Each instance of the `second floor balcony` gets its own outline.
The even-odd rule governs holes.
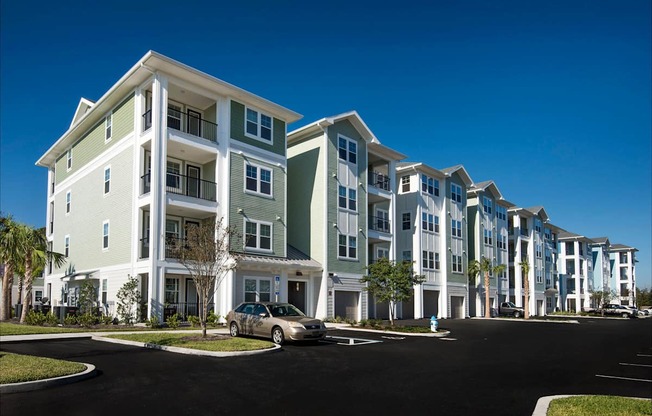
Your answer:
[[[381,217],[373,216],[369,216],[369,222],[368,226],[370,230],[372,230],[384,233],[391,233],[390,222],[388,219]]]
[[[368,184],[375,187],[386,191],[390,191],[390,179],[387,175],[374,171],[370,171],[368,177]]]
[[[217,201],[217,183],[194,177],[168,172],[166,175],[166,181],[165,188],[168,193],[196,198],[214,202]],[[141,176],[141,195],[148,194],[151,190],[151,173]]]

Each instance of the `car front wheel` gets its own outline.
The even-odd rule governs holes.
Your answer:
[[[237,337],[239,334],[239,330],[237,324],[234,322],[233,321],[230,325],[230,335],[233,337]]]
[[[279,327],[275,327],[272,331],[272,341],[276,344],[281,345],[285,342],[284,334],[283,330]]]
[[[621,317],[622,316],[624,318],[628,318],[629,316],[629,314],[627,313],[622,313]]]
[[[515,311],[517,312],[514,312],[513,316],[516,318],[520,318],[521,315],[519,311]]]

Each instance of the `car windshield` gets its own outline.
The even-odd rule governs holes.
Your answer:
[[[280,305],[271,305],[269,308],[272,316],[276,317],[291,316],[305,316],[299,309],[294,306],[290,304],[282,304]]]
[[[515,304],[511,302],[508,302],[504,304],[506,305],[504,306],[508,307],[512,307],[513,308],[517,306]]]

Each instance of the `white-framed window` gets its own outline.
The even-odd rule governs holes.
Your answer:
[[[542,245],[539,243],[537,243],[535,247],[535,250],[536,258],[542,258],[542,253],[543,255],[542,249]]]
[[[402,230],[412,230],[411,213],[409,212],[405,212],[403,213],[402,214]]]
[[[177,192],[181,191],[182,184],[181,177],[181,163],[176,161],[168,160],[166,166],[166,185],[169,190]]]
[[[435,232],[439,233],[439,217],[432,214],[424,213],[422,215],[422,229],[425,231]]]
[[[539,284],[543,283],[543,279],[542,272],[540,269],[537,269],[536,272],[536,283],[540,283]]]
[[[108,166],[104,168],[104,195],[106,195],[110,193],[111,183],[111,168],[112,167]]]
[[[505,207],[498,205],[496,207],[497,218],[506,221],[507,219],[507,210]]]
[[[460,255],[453,254],[452,257],[452,271],[457,273],[461,273],[463,272],[462,261],[462,256]]]
[[[245,111],[246,112],[245,127],[245,135],[255,139],[264,141],[270,143],[273,141],[272,135],[273,123],[273,118],[254,109],[247,107]]]
[[[43,295],[43,291],[41,290],[35,290],[35,300],[36,302],[40,302],[42,299]]]
[[[338,205],[340,208],[347,209],[354,211],[358,210],[357,209],[357,193],[356,189],[350,188],[340,185],[338,191]]]
[[[348,259],[357,259],[357,237],[343,234],[339,234],[338,239],[338,257]]]
[[[165,278],[165,303],[170,304],[175,304],[179,302],[179,278]]]
[[[542,224],[541,220],[537,218],[536,220],[535,218],[535,231],[537,232],[541,232],[542,228]]]
[[[388,248],[378,247],[377,250],[377,259],[384,258],[389,258],[389,250]]]
[[[109,232],[110,228],[108,219],[107,220],[103,222],[102,229],[102,248],[105,250],[109,248]]]
[[[406,250],[402,252],[402,260],[411,262],[413,261],[412,256],[412,251],[410,250]]]
[[[406,175],[401,178],[401,192],[406,193],[410,192],[411,180],[411,179],[410,175]]]
[[[507,236],[503,235],[497,235],[496,239],[497,241],[497,248],[505,250],[507,249]]]
[[[268,196],[272,196],[272,170],[264,167],[245,163],[245,192],[251,192]]]
[[[437,252],[435,252],[435,270],[440,270],[440,254]]]
[[[461,203],[462,201],[462,189],[459,185],[455,184],[451,184],[451,201]]]
[[[453,219],[451,221],[451,236],[461,238],[462,236],[462,230],[461,221],[460,221]]]
[[[101,301],[102,305],[106,305],[107,304],[108,296],[107,298],[108,288],[108,279],[103,279],[102,282]]]
[[[490,230],[485,229],[484,232],[484,244],[487,245],[493,245],[493,238],[492,231]]]
[[[483,196],[483,209],[484,213],[489,214],[493,213],[492,212],[493,203],[491,199],[485,196],[484,198]]]
[[[261,301],[259,302],[271,301],[272,285],[271,279],[266,278],[246,277],[244,280],[244,302],[252,302]]]
[[[423,250],[422,253],[422,268],[426,270],[434,270],[435,268],[435,254],[433,251]]]
[[[105,119],[105,142],[107,142],[111,140],[112,136],[112,113],[110,113]]]
[[[71,191],[67,191],[66,194],[66,214],[69,214],[71,211]]]
[[[434,196],[439,196],[439,180],[430,177],[422,173],[421,178],[421,187],[422,193],[427,194]]]
[[[338,155],[339,159],[343,161],[347,161],[353,164],[357,164],[357,142],[343,136],[339,135],[338,138]]]
[[[69,257],[70,251],[70,237],[69,235],[65,235],[64,240],[64,253],[63,253],[65,257]]]
[[[67,167],[67,171],[69,171],[71,170],[73,161],[72,148],[71,148],[67,150],[66,159]]]
[[[272,224],[265,222],[249,220],[245,220],[245,245],[247,249],[267,251],[272,251]]]

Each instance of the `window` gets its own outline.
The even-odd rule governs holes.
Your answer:
[[[537,219],[535,219],[535,231],[537,232],[541,232],[542,228],[542,224],[541,220]]]
[[[451,201],[461,203],[462,201],[462,188],[459,186],[455,184],[451,184]]]
[[[247,302],[261,301],[263,302],[271,300],[271,286],[272,288],[271,280],[262,278],[259,279],[255,278],[244,278],[244,300]]]
[[[104,170],[104,193],[105,195],[109,193],[110,192],[111,172],[111,167],[106,167]]]
[[[507,210],[506,208],[501,206],[497,206],[496,209],[498,219],[506,221],[507,219]]]
[[[492,231],[490,230],[486,230],[485,228],[484,233],[484,244],[487,245],[493,245]]]
[[[345,187],[340,185],[339,188],[339,193],[338,204],[340,208],[349,209],[353,211],[357,210],[357,203],[356,205],[357,197],[357,193],[355,189]]]
[[[431,251],[424,250],[423,252],[422,250],[422,265],[423,269],[431,269],[429,270],[435,269],[435,253]]]
[[[492,209],[493,203],[491,199],[486,197],[483,197],[483,207],[484,213],[488,214],[492,214]]]
[[[248,164],[245,164],[245,189],[252,192],[272,196],[272,170]]]
[[[268,142],[272,142],[272,118],[269,116],[254,110],[247,108],[246,111],[246,125],[245,129],[246,135],[257,139],[261,139]]]
[[[535,249],[536,258],[542,258],[543,251],[542,249],[542,245],[538,243],[537,242]]]
[[[271,251],[271,224],[253,221],[245,221],[245,233],[246,247],[251,249]]]
[[[67,171],[71,170],[72,166],[72,148],[67,150]]]
[[[435,255],[435,268],[436,270],[440,270],[440,254],[438,253],[434,253]]]
[[[413,262],[412,261],[412,253],[410,250],[406,250],[402,252],[402,257],[403,261]]]
[[[165,278],[165,303],[170,304],[174,304],[178,303],[179,297],[179,278]]]
[[[101,303],[106,306],[107,302],[108,282],[108,280],[107,279],[103,279],[102,282],[102,283]]]
[[[536,270],[536,283],[540,283],[539,284],[543,283],[543,278],[541,270],[537,269],[539,270]]]
[[[451,234],[453,237],[457,237],[461,238],[462,234],[461,221],[458,221],[452,218],[451,223]]]
[[[102,227],[103,231],[102,236],[102,248],[104,249],[108,249],[109,247],[109,222],[108,220],[103,222],[103,226]]]
[[[439,232],[439,217],[437,216],[431,215],[433,214],[422,213],[422,229],[426,231],[437,232]]]
[[[342,258],[357,259],[357,238],[353,236],[348,236],[340,233],[338,240],[338,256]]]
[[[401,177],[401,191],[404,193],[410,192],[410,180],[411,180],[409,175],[408,175]]]
[[[166,176],[166,185],[168,189],[181,190],[181,164],[176,162],[171,161],[167,161]]]
[[[66,214],[70,213],[71,211],[71,191],[67,191],[66,196]]]
[[[37,302],[41,302],[43,295],[43,291],[41,290],[35,290],[35,301]]]
[[[64,238],[64,255],[65,257],[69,257],[70,247],[70,236],[68,235],[67,234]]]
[[[112,135],[112,114],[110,114],[106,117],[105,122],[105,142],[107,142],[111,139]]]
[[[402,230],[411,230],[412,226],[411,219],[411,213],[409,212],[407,212],[402,214]]]
[[[421,187],[422,193],[428,194],[434,196],[439,196],[439,181],[424,174],[421,174]]]
[[[461,273],[463,272],[462,265],[462,256],[453,254],[452,257],[452,271],[454,272]]]
[[[341,136],[339,136],[338,141],[338,149],[339,159],[345,161],[355,164],[357,163],[357,143],[354,141]]]
[[[500,249],[506,250],[508,248],[507,243],[507,236],[503,235],[498,235],[497,238],[497,247]]]

